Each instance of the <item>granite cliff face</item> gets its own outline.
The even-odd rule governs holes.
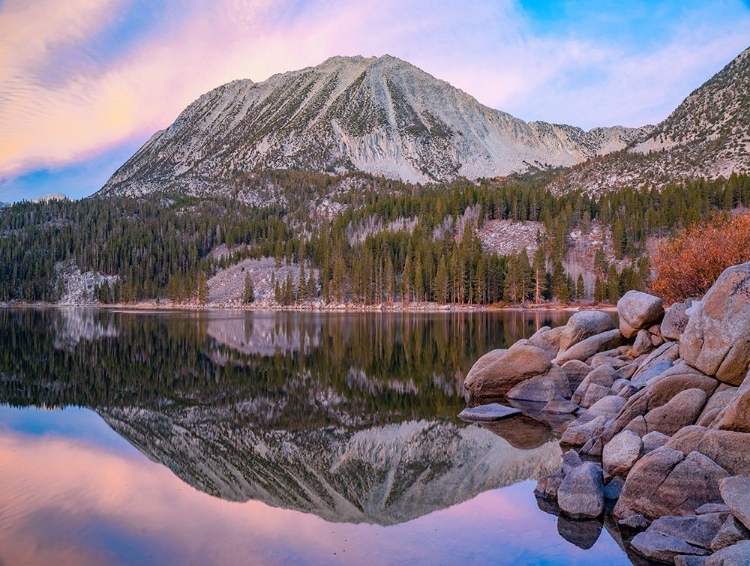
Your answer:
[[[539,122],[526,122],[483,105],[469,95],[399,59],[387,55],[379,58],[333,57],[318,66],[272,76],[261,84],[241,79],[209,91],[185,109],[170,127],[157,133],[113,175],[99,194],[111,195],[139,195],[163,190],[197,195],[234,194],[243,189],[243,175],[256,169],[296,169],[326,172],[361,171],[412,182],[448,181],[459,176],[473,178],[501,176],[534,168],[569,166],[622,148],[646,137],[650,128],[597,128],[587,132],[577,127]],[[250,198],[262,203],[273,196],[272,188],[258,189]]]

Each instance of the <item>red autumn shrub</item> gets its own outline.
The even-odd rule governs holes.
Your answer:
[[[704,222],[679,231],[668,241],[659,246],[657,254],[652,260],[655,277],[651,285],[653,293],[662,298],[668,303],[683,301],[688,298],[701,298],[727,267],[750,261],[750,213],[731,217],[721,216],[712,217]]]

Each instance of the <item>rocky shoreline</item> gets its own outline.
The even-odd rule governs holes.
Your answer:
[[[636,565],[662,563],[683,566],[750,566],[750,292],[750,262],[727,269],[702,299],[675,304],[665,311],[660,298],[630,290],[618,303],[619,325],[604,311],[580,311],[564,327],[544,328],[506,350],[493,350],[478,360],[464,382],[474,406],[505,399],[515,406],[528,405],[542,420],[571,415],[560,440],[564,450],[561,470],[540,480],[535,491],[540,509],[559,516],[558,529],[565,538],[584,548],[592,547],[604,525]],[[496,428],[519,417],[498,407]],[[486,421],[492,418],[492,409],[473,408],[463,416],[470,420],[474,410]]]

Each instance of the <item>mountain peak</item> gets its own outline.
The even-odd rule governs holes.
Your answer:
[[[334,56],[317,66],[275,75],[263,82],[233,81],[206,93],[185,109],[169,128],[154,135],[105,185],[103,194],[140,194],[156,191],[176,191],[196,195],[234,192],[241,174],[260,169],[300,169],[327,172],[363,171],[411,182],[446,181],[462,176],[470,179],[501,176],[534,168],[571,166],[596,155],[614,151],[646,136],[642,129],[600,128],[587,133],[579,128],[536,122],[528,123],[480,104],[475,98],[399,58],[387,54],[378,57]]]

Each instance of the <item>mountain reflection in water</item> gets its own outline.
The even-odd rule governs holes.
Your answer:
[[[477,495],[551,472],[559,466],[561,450],[546,424],[525,417],[492,433],[492,427],[467,426],[454,417],[464,407],[463,376],[480,355],[496,347],[505,347],[547,324],[562,324],[568,316],[562,313],[439,313],[439,314],[199,313],[128,313],[82,309],[0,311],[4,346],[0,352],[0,401],[8,406],[0,413],[0,479],[15,495],[9,501],[6,490],[0,508],[8,510],[15,526],[38,515],[57,527],[70,520],[70,515],[93,514],[91,520],[116,522],[112,534],[94,529],[87,544],[80,532],[69,535],[96,557],[99,538],[137,536],[124,533],[141,520],[147,532],[159,532],[158,517],[172,517],[178,530],[186,520],[173,514],[185,508],[188,499],[201,509],[222,514],[212,501],[243,502],[249,515],[295,524],[288,512],[306,512],[326,521],[307,528],[320,529],[325,524],[415,525],[439,511],[473,504]],[[74,414],[108,424],[118,434],[106,441],[114,445],[124,439],[154,463],[145,468],[140,458],[121,446],[115,451],[86,443],[89,432],[64,433]],[[20,531],[0,514],[0,531],[14,532],[18,539],[0,539],[0,558],[14,564],[28,550],[21,541],[32,535]],[[170,493],[172,510],[156,509],[165,494],[148,501],[123,485]],[[120,495],[124,504],[141,508],[139,514],[124,513],[121,524],[113,518],[103,519]],[[267,558],[253,563],[321,562],[314,554]],[[42,422],[55,422],[47,433],[28,437]],[[48,413],[38,409],[78,406],[88,409]],[[163,544],[174,543],[174,533],[161,535]],[[234,511],[216,519],[231,525]],[[93,506],[84,511],[76,501]],[[209,560],[219,564],[236,560]]]

